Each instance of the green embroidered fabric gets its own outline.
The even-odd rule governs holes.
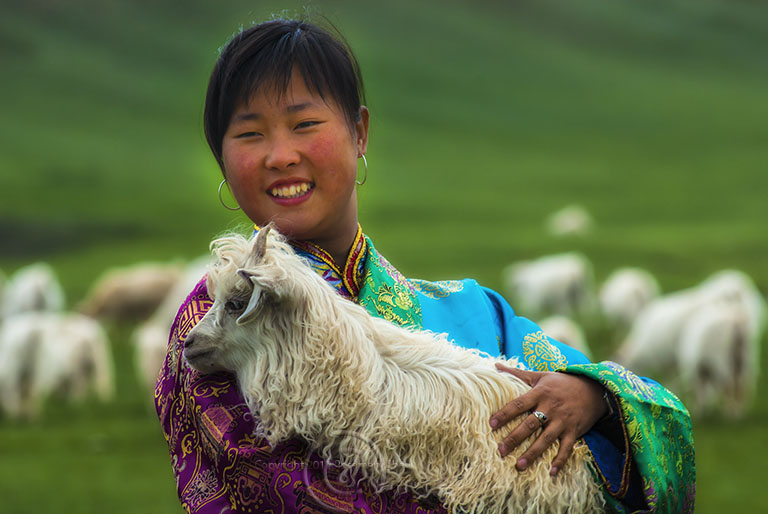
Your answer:
[[[644,496],[650,512],[659,513],[693,513],[695,497],[695,457],[690,416],[681,401],[672,393],[658,384],[645,381],[630,371],[614,362],[605,362],[568,366],[564,371],[568,373],[580,374],[597,381],[613,394],[617,400],[625,429],[625,437],[643,482]],[[608,502],[616,512],[627,512],[617,502],[626,490],[628,484],[624,483],[615,494],[604,493]]]
[[[376,251],[370,239],[365,235],[368,248],[367,262],[364,276],[358,297],[358,303],[374,316],[383,318],[400,326],[407,326],[422,329],[422,320],[421,309],[417,294],[414,288],[405,277],[384,258],[380,253]]]

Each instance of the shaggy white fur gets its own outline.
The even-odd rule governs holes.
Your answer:
[[[291,437],[301,437],[326,458],[336,460],[348,473],[366,476],[379,490],[396,489],[437,496],[451,511],[536,513],[601,512],[605,504],[591,470],[589,450],[580,443],[556,478],[549,476],[549,466],[557,451],[556,443],[523,473],[514,469],[523,447],[502,459],[496,446],[524,417],[496,432],[491,431],[488,420],[500,407],[528,389],[520,380],[495,370],[494,359],[452,344],[444,335],[405,329],[370,315],[361,307],[341,297],[299,257],[283,239],[264,227],[252,243],[241,236],[224,237],[211,243],[216,259],[208,274],[208,286],[215,303],[186,338],[184,356],[190,365],[202,373],[224,370],[235,372],[246,401],[260,421],[260,433],[272,444]]]

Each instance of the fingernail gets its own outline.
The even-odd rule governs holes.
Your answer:
[[[498,424],[497,418],[496,420],[495,418],[490,420],[490,425],[492,428],[496,428]]]
[[[554,477],[555,476],[557,475],[559,471],[558,467],[554,466],[550,468],[550,475]]]
[[[525,470],[528,464],[526,459],[522,458],[517,461],[516,465],[519,470]]]
[[[502,443],[501,442],[498,446],[498,449],[501,455],[504,456],[506,455],[506,446]]]

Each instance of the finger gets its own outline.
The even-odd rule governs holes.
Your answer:
[[[530,391],[512,400],[505,405],[497,412],[492,416],[489,422],[491,427],[495,429],[499,428],[515,418],[529,411],[538,404],[537,396]]]
[[[532,387],[539,380],[535,372],[511,367],[499,362],[495,362],[496,369],[510,374],[520,379],[527,384]]]
[[[531,445],[518,460],[516,464],[517,469],[522,471],[530,466],[534,462],[551,446],[556,442],[561,431],[559,426],[551,424],[546,427]]]
[[[508,454],[515,448],[529,438],[532,434],[538,430],[541,426],[537,418],[532,415],[528,415],[523,421],[520,425],[519,425],[503,439],[499,445],[499,451],[502,457],[506,456]]]
[[[561,470],[572,453],[577,439],[571,435],[564,435],[561,439],[558,453],[552,463],[550,469],[550,475],[554,477]]]

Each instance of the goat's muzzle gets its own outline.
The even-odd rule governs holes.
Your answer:
[[[197,338],[194,334],[190,334],[184,342],[184,346],[183,355],[187,363],[193,368],[202,373],[210,373],[223,370],[217,362],[217,350],[212,344],[206,344],[207,337]]]

